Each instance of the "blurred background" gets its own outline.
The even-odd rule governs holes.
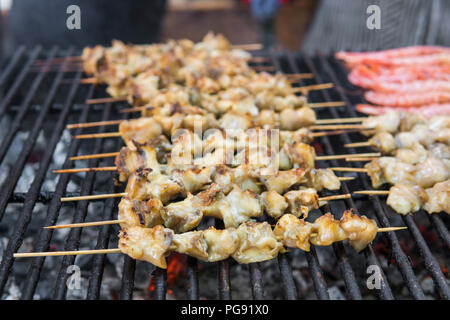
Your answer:
[[[109,44],[112,38],[134,43],[146,43],[166,40],[170,38],[188,38],[198,42],[209,30],[222,33],[234,43],[263,43],[266,48],[286,49],[293,50],[301,49],[308,52],[345,49],[358,50],[370,50],[418,44],[436,44],[449,45],[450,13],[450,1],[446,0],[266,0],[144,0],[124,1],[102,0],[0,0],[1,18],[2,52],[10,52],[23,43],[29,47],[39,44],[48,47],[56,44],[65,47],[72,45],[79,47],[97,44]],[[68,30],[66,26],[67,14],[67,7],[74,4],[81,8],[81,30]],[[368,30],[366,23],[369,16],[366,9],[372,4],[380,7],[381,30]]]

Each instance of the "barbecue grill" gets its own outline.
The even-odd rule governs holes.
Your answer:
[[[125,103],[111,103],[100,105],[87,105],[86,99],[106,97],[104,87],[79,83],[83,73],[68,62],[56,64],[50,62],[56,58],[68,57],[81,53],[73,48],[63,50],[56,48],[46,51],[39,47],[28,50],[22,47],[3,63],[0,75],[1,100],[0,104],[1,130],[0,156],[2,187],[0,195],[0,235],[1,239],[0,290],[3,299],[11,288],[12,278],[22,278],[17,297],[24,299],[37,298],[36,292],[47,269],[43,267],[50,259],[56,276],[48,290],[50,299],[66,299],[68,292],[66,283],[71,274],[65,270],[75,263],[75,256],[15,260],[12,254],[31,245],[27,239],[33,236],[32,251],[50,251],[56,233],[41,227],[55,224],[63,215],[74,223],[92,220],[110,220],[117,216],[118,199],[112,198],[95,202],[81,201],[62,205],[60,197],[104,193],[120,193],[120,187],[114,184],[114,173],[88,172],[84,175],[53,175],[50,169],[69,168],[75,164],[69,158],[80,154],[118,151],[122,143],[120,139],[98,139],[89,141],[70,139],[65,129],[67,123],[124,119],[131,116],[119,112]],[[360,254],[366,266],[375,265],[381,269],[381,288],[374,291],[380,300],[399,298],[382,267],[375,246],[380,242],[386,242],[391,261],[401,275],[400,286],[407,289],[407,297],[424,300],[426,296],[417,275],[419,271],[425,269],[427,276],[432,278],[435,290],[434,298],[450,299],[450,292],[446,272],[437,259],[436,252],[443,251],[448,263],[450,236],[448,228],[448,217],[438,214],[429,215],[422,211],[415,214],[401,217],[392,211],[378,195],[336,201],[322,209],[321,213],[330,212],[338,217],[344,209],[352,208],[378,221],[379,227],[390,227],[394,218],[408,226],[408,231],[403,231],[420,257],[417,262],[411,260],[397,234],[391,231],[380,236]],[[320,54],[309,56],[287,52],[273,53],[267,55],[269,61],[258,65],[273,65],[276,70],[286,73],[314,73],[314,80],[299,80],[300,85],[333,82],[336,89],[309,93],[311,102],[334,101],[345,101],[346,107],[316,109],[319,119],[357,116],[352,106],[362,98],[357,89],[347,82],[345,68],[330,55]],[[330,299],[327,281],[321,265],[338,263],[340,279],[344,281],[347,299],[362,299],[366,286],[357,275],[350,251],[344,243],[335,243],[332,247],[334,261],[319,261],[318,248],[312,247],[310,252],[300,252],[306,259],[317,299]],[[60,250],[78,250],[82,245],[94,250],[115,246],[117,232],[111,224],[89,229],[96,240],[89,243],[82,243],[85,231],[79,228],[63,234]],[[278,299],[298,299],[299,295],[291,264],[296,256],[290,253],[278,255],[277,262],[282,296],[274,297]],[[106,263],[106,255],[90,255],[89,270],[84,270],[88,284],[85,299],[100,299]],[[354,149],[343,149],[343,144],[357,141],[358,133],[347,133],[336,136],[324,136],[315,141],[318,153],[335,154],[362,152]],[[235,265],[231,260],[215,263],[217,270],[217,299],[233,299],[233,290],[230,274]],[[133,299],[137,262],[124,255],[121,273],[119,299]],[[187,299],[200,299],[202,289],[199,278],[202,271],[196,259],[187,256],[185,284]],[[266,299],[262,263],[248,265],[250,287],[254,299]],[[153,299],[165,299],[167,290],[167,270],[156,268],[152,274]],[[343,194],[354,190],[371,189],[370,180],[364,174],[346,173],[357,178],[351,181],[342,182]],[[113,158],[88,160],[87,166],[112,165]],[[342,160],[318,161],[319,167],[342,166]],[[424,234],[428,229],[439,236],[432,240]],[[91,129],[77,129],[73,134],[87,133]],[[346,166],[362,167],[363,163],[350,162]],[[109,127],[98,127],[94,132],[107,132]],[[88,206],[95,206],[95,215],[89,210]]]

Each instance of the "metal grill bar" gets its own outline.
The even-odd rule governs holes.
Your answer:
[[[360,300],[362,297],[355,278],[354,272],[350,264],[346,255],[345,250],[342,243],[335,243],[332,245],[335,254],[337,258],[339,267],[342,275],[344,279],[348,296],[352,299],[356,299]],[[321,140],[326,150],[326,154],[336,154],[327,136],[323,136]],[[291,66],[294,70],[298,70],[298,69],[291,55],[289,55],[289,62]],[[316,70],[312,67],[311,61],[306,58],[305,61],[310,70],[316,75]],[[341,185],[344,193],[349,193],[349,190],[345,182],[342,182]],[[331,162],[334,166],[338,166],[338,160],[332,160]],[[322,212],[325,213],[329,211],[329,206],[326,206]],[[324,81],[316,76],[316,80],[319,84]],[[347,208],[353,208],[348,206],[349,204],[347,201]]]
[[[229,266],[228,261],[222,261],[217,264],[218,270],[218,298],[222,300],[231,300],[231,287],[229,277]]]
[[[438,232],[439,235],[444,244],[450,252],[450,233],[449,231],[439,216],[435,214],[431,215],[426,214]]]
[[[402,250],[397,237],[395,233],[389,232],[386,235],[391,245],[392,251],[400,271],[411,293],[415,299],[424,299],[424,295],[416,277],[415,276],[408,258]],[[386,227],[390,226],[388,218],[381,205],[380,198],[376,196],[374,197],[370,197],[374,205],[376,214],[382,226]],[[336,77],[328,63],[322,55],[318,55],[322,64],[328,75],[336,85],[341,85],[341,84]],[[365,188],[371,189],[370,183],[367,176],[363,176],[362,180]],[[338,96],[346,102],[347,106],[351,105],[347,97],[338,90]],[[350,138],[346,133],[340,136],[344,143],[351,143]],[[330,110],[334,117],[340,117],[335,109]],[[350,108],[346,108],[354,117],[357,114]],[[354,148],[349,148],[350,153],[355,153]]]
[[[17,91],[22,85],[28,73],[30,68],[42,50],[40,46],[37,46],[32,52],[28,60],[19,74],[15,79],[14,83],[12,85],[8,90],[7,94],[2,100],[0,104],[0,117],[3,116],[7,108],[10,104]]]
[[[104,262],[106,257],[105,253],[101,255],[94,255],[93,260],[92,272],[89,281],[88,289],[87,294],[87,299],[92,300],[99,299],[100,292],[100,288],[104,269]],[[100,228],[98,236],[97,243],[95,249],[107,249],[111,233],[111,225],[105,225]],[[118,198],[110,198],[106,200],[101,220],[105,221],[108,220],[112,220],[118,204]],[[108,193],[114,193],[118,192],[118,188],[113,182],[109,189]],[[116,176],[116,172],[109,175],[112,181]]]
[[[136,261],[131,258],[127,255],[124,255],[124,262],[122,279],[122,283],[120,293],[120,297],[118,297],[122,300],[131,300],[133,296],[134,278],[136,265]]]
[[[17,65],[22,57],[25,53],[26,49],[24,46],[21,46],[15,53],[2,73],[0,77],[0,87],[2,91],[3,91],[6,82],[15,68],[17,67]],[[3,92],[2,93],[3,96]]]
[[[443,298],[450,300],[450,290],[446,280],[442,272],[438,262],[433,255],[427,244],[423,238],[416,223],[411,215],[403,216],[403,219],[414,239],[419,248],[419,251],[424,260],[426,268],[429,272],[440,292]],[[389,210],[394,214],[393,210]]]
[[[187,298],[191,300],[198,300],[199,298],[199,291],[198,270],[198,260],[192,257],[188,257],[187,260],[187,266],[186,273],[187,273],[186,277],[187,281],[186,282]]]
[[[0,222],[2,219],[9,199],[15,187],[24,167],[29,154],[33,147],[42,124],[49,109],[51,103],[57,90],[59,83],[63,76],[61,71],[53,83],[50,94],[44,104],[44,106],[40,113],[39,118],[40,122],[35,125],[30,135],[25,147],[22,151],[14,168],[7,177],[8,184],[3,186],[0,196]],[[12,125],[9,129],[0,146],[0,163],[2,162],[8,150],[13,139],[17,133],[35,95],[45,75],[41,73],[34,80],[21,106],[20,110],[16,116]],[[54,58],[57,52],[57,48],[53,48],[47,57],[46,61],[49,62]]]
[[[55,292],[52,298],[59,300],[64,299],[66,294],[67,288],[66,282],[69,275],[67,272],[67,268],[74,263],[76,256],[64,256],[57,278]],[[80,239],[82,231],[82,228],[72,228],[65,242],[64,250],[78,250]],[[89,201],[86,200],[82,201],[78,201],[73,221],[73,223],[79,223],[84,221],[86,217]],[[81,190],[81,194],[91,194],[93,189],[96,173],[97,172],[87,172]],[[109,119],[111,108],[111,104],[106,104],[103,112],[101,121],[105,121]],[[97,139],[93,149],[93,153],[101,153],[103,139]],[[88,167],[97,167],[100,159],[91,159],[88,163]],[[99,133],[105,132],[105,126],[101,126],[99,129]]]
[[[154,282],[155,286],[153,294],[153,298],[156,300],[165,300],[166,298],[167,286],[167,273],[166,269],[157,268],[154,272],[154,277],[155,281]]]
[[[81,72],[76,74],[75,79],[71,87],[64,106],[57,129],[54,133],[46,156],[51,157],[58,142],[65,125],[66,119],[70,111],[77,92],[79,87],[79,81],[81,78]],[[47,210],[47,215],[45,221],[45,225],[51,225],[56,222],[61,206],[60,198],[62,197],[70,179],[70,175],[61,175],[56,186],[54,197],[50,203]],[[32,299],[40,274],[41,269],[44,263],[45,257],[33,258],[30,265],[22,295],[22,299]],[[43,251],[48,250],[49,244],[51,239],[52,231],[48,229],[41,229],[40,233],[34,246],[35,251]],[[70,157],[75,155],[79,147],[80,140],[73,140],[70,145],[69,150],[62,168],[69,168],[71,165]],[[86,121],[88,113],[88,105],[85,106],[79,120]],[[39,174],[45,175],[48,169],[49,162],[39,169]],[[88,96],[92,96],[93,92],[93,87],[91,87]],[[34,195],[35,197],[39,190],[35,190]]]
[[[54,129],[54,132],[49,142],[47,152],[41,160],[39,168],[29,190],[26,195],[23,208],[16,224],[12,235],[3,256],[2,262],[0,266],[0,292],[2,292],[6,283],[9,272],[13,262],[12,256],[14,252],[18,250],[23,240],[23,236],[30,221],[37,196],[44,180],[51,161],[53,152],[64,128],[65,123],[70,111],[71,106],[71,102],[75,94],[77,86],[74,85],[70,91],[66,102]],[[42,111],[39,116],[20,155],[22,158],[18,159],[17,166],[23,166],[22,161],[27,158],[32,149],[32,145],[36,139],[43,121],[48,111],[48,106],[44,106]],[[58,80],[53,83],[57,84],[61,77],[57,76]],[[27,281],[25,287],[32,283]]]
[[[419,249],[419,252],[425,261],[425,266],[428,271],[432,277],[442,296],[446,299],[450,299],[450,293],[448,285],[444,276],[441,270],[437,261],[432,254],[427,244],[423,238],[417,226],[412,217],[408,215],[409,216],[402,216],[403,219],[414,239]],[[379,212],[386,216],[385,210]],[[367,183],[368,185],[368,177],[364,177]],[[396,214],[391,210],[390,209],[391,214]],[[356,115],[355,111],[352,109],[354,115]],[[323,56],[320,57],[323,59]]]
[[[264,294],[262,278],[262,273],[257,263],[251,263],[250,265],[249,263],[250,282],[253,298],[256,300],[263,300],[264,298]]]

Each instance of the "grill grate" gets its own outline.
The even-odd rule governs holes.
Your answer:
[[[24,239],[31,233],[36,236],[32,251],[48,251],[52,242],[53,232],[41,226],[56,224],[66,206],[58,200],[65,195],[78,195],[69,188],[76,179],[80,180],[79,194],[91,194],[99,191],[98,186],[108,193],[121,192],[113,182],[114,174],[87,172],[83,180],[67,173],[56,177],[54,190],[44,190],[43,185],[50,176],[49,170],[61,165],[55,163],[55,157],[67,123],[100,120],[125,119],[129,116],[117,113],[122,103],[94,106],[83,103],[88,99],[105,96],[103,87],[80,85],[81,72],[66,72],[64,64],[50,71],[44,63],[39,72],[33,72],[32,65],[39,59],[50,60],[56,57],[72,56],[76,52],[73,48],[64,51],[57,48],[45,52],[38,47],[30,51],[21,48],[3,65],[0,80],[2,99],[0,106],[0,116],[11,124],[1,138],[0,151],[0,166],[5,162],[20,133],[25,132],[27,136],[21,147],[14,164],[3,183],[0,195],[0,225],[11,220],[15,222],[7,234],[0,230],[0,236],[7,238],[7,244],[3,251],[0,266],[0,294],[4,296],[9,279],[15,274],[19,262],[11,257],[24,243]],[[300,85],[328,82],[334,82],[338,89],[311,93],[309,99],[313,102],[343,100],[350,106],[360,101],[360,95],[353,94],[358,90],[347,82],[345,68],[332,58],[319,53],[313,57],[285,52],[269,54],[271,64],[276,70],[288,73],[308,72],[315,74],[315,80],[299,80]],[[447,280],[413,216],[402,217],[421,257],[428,274],[433,280],[441,298],[450,300],[450,292]],[[412,298],[424,299],[425,295],[415,274],[415,269],[395,233],[389,232],[381,236],[389,245],[394,261]],[[368,199],[362,198],[347,199],[322,208],[322,213],[331,212],[338,217],[345,207],[357,209],[370,205],[372,210],[363,213],[377,219],[380,226],[387,227],[391,225],[389,218],[396,215],[377,195]],[[363,299],[362,288],[344,243],[335,243],[332,247],[340,275],[345,285],[347,297],[351,299]],[[63,168],[69,168],[74,164],[68,158],[78,155],[84,147],[92,153],[106,152],[106,149],[119,150],[122,144],[120,140],[98,139],[92,142],[71,139],[62,164]],[[27,260],[26,278],[20,290],[22,299],[34,299],[44,271],[45,257]],[[304,252],[317,298],[330,299],[329,290],[316,248],[312,247],[310,252]],[[19,181],[35,148],[41,134],[46,132],[49,137],[30,186],[26,192],[16,190]],[[106,255],[94,255],[90,265],[86,299],[100,299],[102,282],[105,271]],[[291,255],[279,255],[277,260],[283,296],[278,298],[297,299],[299,295],[291,266]],[[137,269],[136,261],[124,255],[118,299],[132,299]],[[57,274],[51,296],[55,299],[67,299],[67,267],[75,263],[75,256],[67,256],[57,260]],[[216,263],[217,273],[217,299],[232,299],[230,269],[234,266],[229,260]],[[199,269],[198,260],[188,257],[186,261],[186,298],[194,300],[200,298]],[[393,290],[373,248],[370,244],[363,252],[365,265],[378,265],[383,279],[381,289],[376,291],[381,299],[394,299]],[[253,299],[265,299],[262,263],[248,264],[249,284]],[[354,141],[357,135],[350,133],[333,137],[325,136],[320,138],[320,145],[326,154],[338,154],[344,152],[342,145]],[[450,234],[445,221],[447,217],[419,211],[418,215],[425,215],[439,236],[446,250],[450,249]],[[96,243],[89,244],[91,249],[106,249],[115,238],[116,229],[111,224],[97,228]],[[153,299],[165,299],[167,290],[167,270],[156,268],[152,275],[154,287]],[[99,202],[101,206],[95,220],[111,220],[117,215],[118,198],[112,198]],[[357,116],[355,111],[348,107],[319,109],[318,118]],[[76,250],[80,247],[83,236],[83,229],[71,229],[65,238],[64,250]],[[71,207],[73,222],[83,222],[88,218],[90,202],[80,201]],[[360,175],[356,180],[342,183],[342,191],[346,193],[357,188],[371,189],[368,176]],[[36,204],[45,206],[46,213],[36,230],[33,222]],[[113,159],[90,159],[87,166],[111,165]],[[342,166],[342,162],[334,160],[317,162],[321,167]],[[8,208],[14,205],[22,206],[12,218]],[[97,127],[95,132],[106,132],[108,127]],[[55,119],[50,130],[46,129],[50,118]],[[77,129],[73,134],[81,134],[83,129]],[[355,148],[344,151],[356,154]],[[362,163],[349,163],[360,168]],[[107,183],[101,183],[101,174]]]

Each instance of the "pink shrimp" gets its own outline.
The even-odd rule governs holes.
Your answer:
[[[402,57],[395,58],[389,59],[373,59],[365,61],[367,63],[376,63],[381,65],[394,66],[403,66],[426,65],[446,65],[450,64],[450,52],[440,53],[420,56]]]
[[[450,92],[450,82],[441,80],[417,80],[404,83],[377,82],[374,82],[371,87],[371,89],[381,92],[404,93],[408,93],[410,92],[415,93],[433,91],[446,91]]]
[[[423,115],[429,117],[440,115],[450,115],[450,104],[436,104],[423,106],[419,107],[414,107],[404,108],[385,106],[377,106],[365,104],[359,104],[356,106],[356,110],[361,113],[372,115],[381,115],[390,110],[402,111],[412,113],[418,113]]]
[[[384,61],[389,60],[395,58],[401,58],[405,57],[418,56],[429,55],[437,53],[450,53],[450,49],[448,48],[436,46],[414,46],[410,47],[401,48],[372,52],[337,52],[334,56],[338,59],[344,60],[347,64],[354,65],[364,63],[368,63],[372,61]]]
[[[450,102],[450,92],[438,91],[421,92],[417,93],[416,92],[400,93],[386,93],[371,91],[367,91],[364,96],[367,101],[374,104],[387,106],[398,107],[410,107],[426,105],[433,104],[446,103]]]
[[[417,80],[426,80],[430,79],[439,80],[450,80],[450,66],[424,65],[426,66],[408,66],[388,67],[376,65],[359,65],[351,71],[350,75],[354,81],[360,81],[369,83],[367,79],[378,82],[405,82]]]

